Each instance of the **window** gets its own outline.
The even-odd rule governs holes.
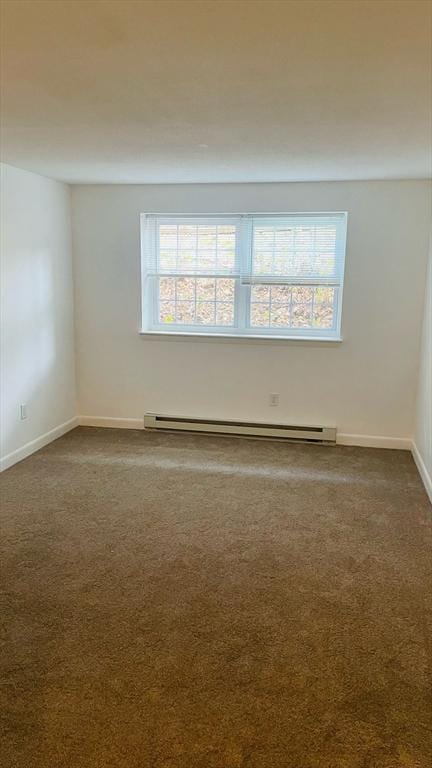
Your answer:
[[[143,292],[143,330],[173,333],[316,338],[338,338],[340,334],[341,311],[346,231],[346,213],[326,214],[249,215],[211,216],[164,216],[142,215]]]

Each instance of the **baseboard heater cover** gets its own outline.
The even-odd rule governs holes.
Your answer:
[[[203,419],[171,416],[151,413],[145,413],[144,418],[144,428],[152,430],[181,431],[225,434],[226,435],[277,438],[324,443],[336,443],[336,428],[317,426],[293,425],[269,423],[227,420]]]

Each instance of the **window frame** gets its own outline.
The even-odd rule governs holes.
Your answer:
[[[171,214],[145,213],[141,214],[141,334],[156,335],[170,337],[206,337],[238,339],[266,339],[321,341],[341,341],[341,335],[344,278],[346,257],[346,244],[348,213],[344,211],[325,212],[253,213],[201,214]],[[251,306],[252,281],[248,282],[241,278],[246,271],[251,275],[252,256],[253,220],[275,219],[292,217],[302,219],[324,217],[338,218],[335,253],[340,265],[339,280],[333,279],[332,286],[335,290],[335,298],[333,308],[333,324],[331,328],[299,327],[301,328],[251,326]],[[235,223],[238,228],[236,235],[236,273],[212,273],[190,275],[196,277],[222,277],[234,279],[234,324],[229,326],[211,325],[189,325],[158,322],[159,312],[159,292],[156,287],[160,277],[181,277],[182,273],[162,272],[148,275],[146,261],[145,232],[149,219],[154,222],[156,232],[159,224],[180,224],[229,225]],[[152,243],[157,259],[159,254],[158,241]],[[327,285],[324,278],[322,283],[316,283],[312,285]],[[292,282],[292,286],[300,284]]]

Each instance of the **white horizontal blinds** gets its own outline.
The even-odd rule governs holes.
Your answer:
[[[252,217],[252,234],[250,267],[242,276],[243,281],[263,285],[325,285],[336,286],[340,284],[343,271],[344,247],[343,241],[345,217],[342,215],[310,216],[299,215],[266,217]]]
[[[157,262],[156,239],[156,216],[147,215],[142,216],[141,229],[142,270],[143,276],[145,278],[153,276],[157,273]]]
[[[150,249],[147,260],[149,273],[161,275],[204,276],[221,276],[238,275],[240,271],[238,253],[237,231],[238,223],[237,217],[223,219],[210,217],[202,218],[166,218],[156,217],[154,221],[155,231],[154,247]]]

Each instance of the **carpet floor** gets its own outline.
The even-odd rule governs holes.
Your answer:
[[[1,606],[0,715],[2,766],[13,768],[428,768],[432,762],[431,635],[432,511],[409,452],[291,444],[204,436],[156,434],[129,430],[78,428],[1,475]]]

